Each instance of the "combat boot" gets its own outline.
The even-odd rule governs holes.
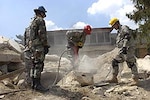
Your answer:
[[[34,89],[40,92],[46,92],[50,89],[47,89],[41,85],[40,78],[37,78],[35,82],[35,86]]]
[[[117,76],[115,76],[113,75],[112,79],[106,81],[106,82],[111,83],[118,83],[118,81]]]
[[[113,59],[112,63],[113,71],[113,75],[112,79],[107,81],[109,83],[118,83],[118,81],[117,77],[119,68],[118,69],[118,64],[119,62],[115,59]]]
[[[130,69],[131,67],[132,75],[132,80],[133,80],[132,84],[134,85],[138,85],[139,79],[138,70],[136,64],[132,63],[134,64],[130,63],[129,62]]]
[[[140,78],[136,77],[131,78],[134,80],[131,82],[131,85],[138,85],[139,81],[139,79]]]

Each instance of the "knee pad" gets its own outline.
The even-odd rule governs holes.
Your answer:
[[[38,62],[40,63],[35,64],[35,69],[37,69],[41,71],[42,72],[44,67],[44,63],[42,62]]]
[[[134,62],[133,62],[127,62],[128,67],[131,68],[136,65],[135,64]]]
[[[31,75],[29,76],[36,78],[41,76],[41,72],[42,72],[44,67],[44,63],[40,63],[40,61],[38,64],[37,62],[31,70],[30,73]]]
[[[112,64],[113,69],[114,67],[118,67],[118,63],[119,63],[117,60],[113,59]]]

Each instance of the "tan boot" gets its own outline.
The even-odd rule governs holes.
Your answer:
[[[129,85],[138,85],[139,82],[138,77],[134,77],[133,76],[132,81]]]
[[[111,83],[118,83],[118,80],[116,76],[113,76],[111,80],[107,80],[106,82]]]
[[[134,77],[136,78],[133,78],[133,83],[136,85],[138,85],[139,79],[138,81],[138,77]]]

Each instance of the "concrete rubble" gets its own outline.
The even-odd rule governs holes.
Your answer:
[[[85,73],[72,71],[69,73],[62,79],[57,83],[57,85],[62,86],[82,86],[93,85],[94,84],[93,75],[90,73]]]
[[[81,99],[84,100],[93,100],[94,97],[95,99],[96,100],[100,100],[95,98],[106,98],[106,100],[117,94],[122,96],[122,98],[131,99],[137,99],[140,93],[139,87],[137,86],[131,86],[127,84],[131,81],[128,80],[131,78],[131,71],[127,66],[125,62],[124,63],[119,65],[120,66],[119,79],[120,84],[109,84],[96,86],[95,84],[97,84],[106,80],[111,77],[112,73],[111,62],[114,57],[119,51],[119,50],[115,48],[115,49],[111,51],[99,56],[95,58],[91,58],[86,55],[85,55],[80,59],[80,63],[78,68],[76,70],[72,70],[71,62],[66,58],[62,56],[61,61],[59,56],[55,55],[46,55],[45,64],[44,71],[43,69],[42,76],[42,81],[41,81],[44,86],[48,87],[52,86],[59,72],[59,75],[55,85],[63,88],[57,88],[57,90],[61,91],[66,88],[69,88],[69,91],[84,91],[81,93],[85,93],[85,96]],[[8,39],[4,37],[0,36],[0,77],[6,74],[23,67],[23,62],[21,58],[22,54],[22,50],[19,44],[14,41]],[[0,92],[3,92],[3,89],[20,89],[25,88],[24,83],[25,73],[23,72],[24,73],[19,73],[14,76],[15,77],[10,77],[0,81]],[[140,77],[140,80],[146,80],[149,78],[150,74],[150,56],[148,55],[143,58],[137,58],[137,64]],[[0,95],[0,98],[5,98],[5,95]],[[121,97],[115,97],[120,99],[121,100]],[[60,61],[60,67],[59,64],[59,59]],[[93,97],[90,95],[94,95]],[[48,97],[47,95],[45,98]]]
[[[21,55],[22,51],[18,43],[14,41],[1,36],[0,37],[0,62],[21,62]]]
[[[23,63],[21,62],[23,62],[21,58],[22,54],[22,50],[20,45],[16,42],[12,40],[2,36],[0,36],[0,80],[2,80],[2,83],[6,86],[11,87],[11,88],[15,86],[11,83],[15,82],[12,80],[16,78],[16,75],[20,74],[19,73],[19,72],[15,74],[16,73],[11,73],[14,71],[18,69],[23,67]]]

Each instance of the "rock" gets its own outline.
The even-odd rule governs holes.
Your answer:
[[[20,45],[16,42],[10,39],[0,36],[0,62],[21,62],[22,60],[21,59],[21,55],[22,51]]]
[[[18,53],[21,53],[22,52],[19,44],[15,41],[2,36],[0,36],[0,48],[6,48],[6,47]]]
[[[3,62],[22,62],[21,58],[21,54],[16,53],[15,51],[9,50],[1,50],[0,53],[0,61]]]
[[[82,86],[89,85],[93,85],[94,84],[93,75],[91,73],[87,73],[77,72],[74,74],[77,76],[77,80],[81,85]]]
[[[94,81],[93,79],[93,75],[89,73],[76,72],[72,71],[70,73],[66,75],[63,79],[59,81],[57,85],[73,86],[82,86],[89,85],[93,85]]]
[[[126,94],[130,95],[131,90],[132,91],[135,91],[137,88],[137,86],[119,86],[121,87],[117,87],[112,91],[119,94]]]
[[[45,57],[45,61],[49,61],[56,62],[59,60],[59,56],[55,55],[46,55]]]
[[[102,95],[104,95],[104,91],[102,87],[99,87],[94,89],[93,88],[92,93],[96,94],[104,96]]]
[[[5,97],[5,95],[1,95],[0,98],[1,99]]]
[[[75,72],[73,71],[72,71],[68,74],[62,79],[57,83],[57,85],[62,86],[80,86],[80,84],[77,80],[76,78],[78,77],[75,76]]]
[[[93,100],[91,98],[87,97],[82,97],[82,99],[80,100]]]
[[[25,81],[26,80],[22,79],[18,81],[20,82],[17,83],[18,88],[21,89],[25,89],[26,87]]]
[[[8,78],[7,78],[3,80],[2,79],[2,83],[6,86],[12,89],[15,89],[16,87],[13,83],[12,85],[12,81]]]
[[[0,73],[1,76],[3,74],[1,70]]]
[[[114,91],[115,87],[111,87],[110,89],[106,90],[106,93],[110,93],[110,92]]]
[[[143,58],[141,58],[137,59],[137,64],[139,69],[146,70],[147,72],[150,71],[150,66],[149,68],[150,62],[150,56],[148,55]]]
[[[0,71],[3,73],[1,74],[6,74],[8,71],[7,65],[5,64],[1,66],[0,67]]]

